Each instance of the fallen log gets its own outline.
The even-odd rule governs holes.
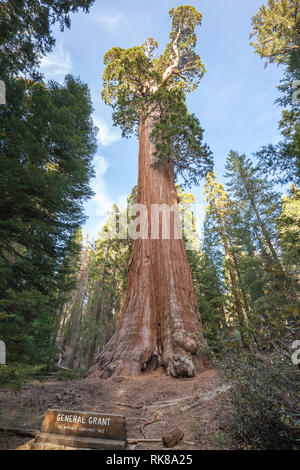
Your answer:
[[[145,443],[154,443],[152,442],[162,443],[162,439],[157,439],[137,438],[127,439],[128,444]]]
[[[162,443],[162,439],[154,439],[148,438],[150,439],[138,438],[132,438],[127,440],[128,444],[133,445],[131,444],[146,443]],[[193,446],[197,445],[195,443],[195,442],[182,440],[182,443],[185,444]]]
[[[188,411],[203,404],[203,402],[208,401],[213,399],[218,395],[222,393],[224,393],[231,389],[231,385],[229,384],[225,384],[205,394],[200,396],[195,402],[180,409],[183,412]]]
[[[194,395],[189,395],[191,396],[186,396],[178,398],[165,401],[160,401],[154,402],[151,404],[146,404],[147,408],[156,407],[165,407],[172,406],[184,401],[190,400],[194,398]]]
[[[25,429],[17,428],[10,428],[0,427],[0,433],[7,434],[12,434],[17,435],[23,437],[30,437],[34,438],[41,432],[38,430]],[[150,439],[144,438],[143,439],[137,438],[132,438],[127,440],[127,441],[129,445],[141,443],[162,443],[162,439],[154,439],[148,438]],[[195,442],[187,441],[182,441],[183,443],[188,445],[195,446]]]
[[[144,407],[144,405],[134,405],[126,403],[116,402],[117,403],[113,403],[117,406],[127,407],[135,409],[140,409]]]

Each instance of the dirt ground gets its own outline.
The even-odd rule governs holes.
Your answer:
[[[194,378],[178,379],[167,376],[160,370],[134,378],[121,377],[110,379],[97,379],[91,378],[61,382],[52,379],[46,382],[35,381],[29,384],[20,392],[0,391],[0,427],[39,429],[45,412],[48,408],[81,411],[89,411],[118,414],[126,416],[128,439],[159,439],[169,430],[178,427],[184,431],[184,438],[174,449],[200,450],[209,449],[237,449],[236,445],[230,438],[224,426],[231,411],[231,405],[228,396],[228,385],[222,384],[215,370],[208,370]],[[0,433],[0,449],[13,450],[25,443],[30,439]],[[146,449],[163,449],[162,442],[132,444],[130,448],[139,450]]]

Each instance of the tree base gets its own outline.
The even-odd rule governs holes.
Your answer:
[[[167,359],[160,358],[155,352],[146,363],[141,359],[135,360],[126,353],[122,354],[123,358],[116,358],[114,354],[109,355],[111,359],[108,359],[107,350],[103,350],[96,358],[96,360],[90,371],[89,375],[94,375],[103,378],[108,378],[120,376],[132,377],[136,377],[146,373],[150,373],[160,368],[166,372],[166,375],[179,378],[180,377],[184,378],[193,377],[209,368],[210,364],[203,353],[198,352],[192,355],[187,355],[182,352],[173,354]]]

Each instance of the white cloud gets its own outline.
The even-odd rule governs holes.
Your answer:
[[[92,198],[92,202],[96,205],[95,215],[101,217],[107,216],[108,211],[110,210],[113,204],[107,192],[103,178],[103,177],[107,170],[109,166],[107,162],[103,156],[96,156],[94,161],[96,176],[92,184],[92,188],[96,195]]]
[[[96,156],[94,159],[95,168],[97,173],[100,175],[104,175],[109,167],[109,165],[104,156]]]
[[[48,79],[57,79],[55,80],[63,79],[65,75],[71,72],[72,68],[72,64],[71,57],[68,51],[65,51],[62,42],[59,42],[53,52],[45,57],[42,58],[41,63],[41,67],[42,71]]]
[[[94,21],[106,29],[107,31],[112,32],[116,31],[116,30],[125,26],[129,23],[127,18],[123,13],[119,12],[110,14],[102,12],[98,12],[100,13],[94,13],[91,17],[93,21]]]
[[[98,135],[98,139],[101,144],[105,146],[109,145],[118,140],[121,138],[120,132],[108,126],[108,125],[103,118],[94,118],[95,125],[99,128]]]
[[[95,178],[92,180],[91,187],[95,194],[91,200],[87,202],[86,211],[89,218],[83,229],[84,234],[89,234],[89,240],[97,239],[99,231],[103,228],[108,218],[111,213],[114,202],[109,196],[104,177],[109,167],[109,165],[104,156],[99,155],[94,158]],[[121,195],[117,203],[120,208],[126,205],[127,197]]]

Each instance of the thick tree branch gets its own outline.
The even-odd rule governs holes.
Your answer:
[[[180,58],[180,54],[178,48],[178,43],[181,33],[181,28],[180,28],[174,41],[172,45],[173,50],[175,55],[175,60],[164,72],[162,84],[164,85],[172,75],[174,72],[178,67]]]

